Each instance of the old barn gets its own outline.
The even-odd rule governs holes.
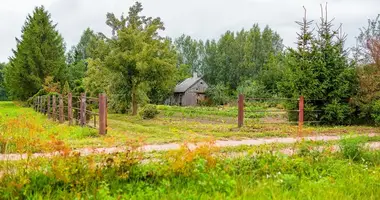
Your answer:
[[[196,105],[201,101],[205,99],[205,91],[207,90],[208,86],[206,82],[201,78],[203,77],[197,77],[197,74],[194,73],[193,77],[189,78],[178,84],[175,88],[173,96],[170,98],[168,103],[172,105],[187,106],[194,106]]]

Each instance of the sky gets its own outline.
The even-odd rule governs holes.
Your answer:
[[[243,28],[248,29],[257,22],[262,28],[268,25],[274,30],[278,32],[283,39],[285,46],[295,47],[296,33],[299,28],[294,21],[301,21],[304,14],[303,5],[307,10],[308,19],[318,22],[320,15],[320,4],[325,4],[327,0],[217,0],[140,0],[144,8],[143,15],[154,17],[160,17],[165,24],[166,29],[163,34],[170,37],[176,37],[185,34],[197,39],[217,39],[227,30],[237,31]],[[16,45],[15,38],[21,36],[21,28],[25,21],[27,15],[32,12],[35,6],[43,5],[51,13],[53,22],[58,24],[57,28],[64,38],[67,49],[78,42],[83,31],[88,27],[97,32],[102,32],[109,36],[111,29],[105,25],[106,12],[111,12],[118,16],[128,12],[129,7],[134,4],[135,0],[0,0],[0,62],[6,62]],[[356,42],[355,38],[360,32],[359,28],[367,26],[368,19],[374,19],[380,12],[380,0],[329,0],[328,5],[330,19],[335,18],[334,24],[338,26],[342,23],[344,32],[348,35],[346,47],[354,46]]]

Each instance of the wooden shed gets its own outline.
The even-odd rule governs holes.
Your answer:
[[[173,105],[186,106],[194,106],[198,104],[201,101],[205,99],[205,91],[207,90],[208,86],[206,82],[201,78],[203,77],[197,77],[197,74],[194,74],[193,77],[187,79],[180,83],[175,87],[174,94],[170,99],[170,100],[169,104]]]

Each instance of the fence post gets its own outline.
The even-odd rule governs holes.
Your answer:
[[[298,127],[299,137],[302,133],[302,129],[304,121],[304,97],[302,96],[300,96],[299,101],[299,114]]]
[[[53,95],[52,98],[52,104],[53,102],[52,109],[52,117],[54,121],[57,119],[56,112],[56,95]]]
[[[63,123],[64,121],[64,111],[63,98],[61,94],[59,97],[59,123]]]
[[[101,135],[105,135],[107,132],[107,104],[106,95],[104,94],[99,94],[99,134]]]
[[[69,93],[68,96],[68,117],[69,125],[72,125],[73,117],[72,102],[72,93]]]
[[[39,112],[40,110],[40,96],[37,96],[37,106],[36,111]]]
[[[50,108],[50,104],[51,96],[49,95],[47,95],[47,115],[49,120],[51,117],[51,112],[50,114],[51,109]]]
[[[85,93],[81,93],[80,100],[80,124],[81,126],[85,126],[86,124],[86,97]]]
[[[43,96],[41,96],[41,108],[40,109],[42,114],[45,114],[45,104],[44,106],[45,101],[45,97]]]
[[[244,122],[244,96],[243,94],[239,94],[238,101],[238,126],[239,128],[243,126]]]

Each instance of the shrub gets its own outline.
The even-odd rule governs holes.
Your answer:
[[[211,100],[213,104],[218,105],[224,105],[228,103],[230,99],[228,93],[228,87],[225,87],[227,86],[221,84],[217,84],[217,85],[209,87],[206,92],[207,97]]]
[[[360,159],[364,149],[364,142],[362,138],[345,138],[341,140],[339,145],[342,155],[346,158],[350,159],[355,160],[355,161]]]
[[[373,104],[372,109],[371,116],[374,121],[374,122],[378,127],[380,124],[380,100],[376,100]]]
[[[140,116],[144,119],[152,119],[156,117],[159,113],[158,109],[157,111],[157,107],[156,105],[148,104],[145,106],[144,106],[140,112]]]

